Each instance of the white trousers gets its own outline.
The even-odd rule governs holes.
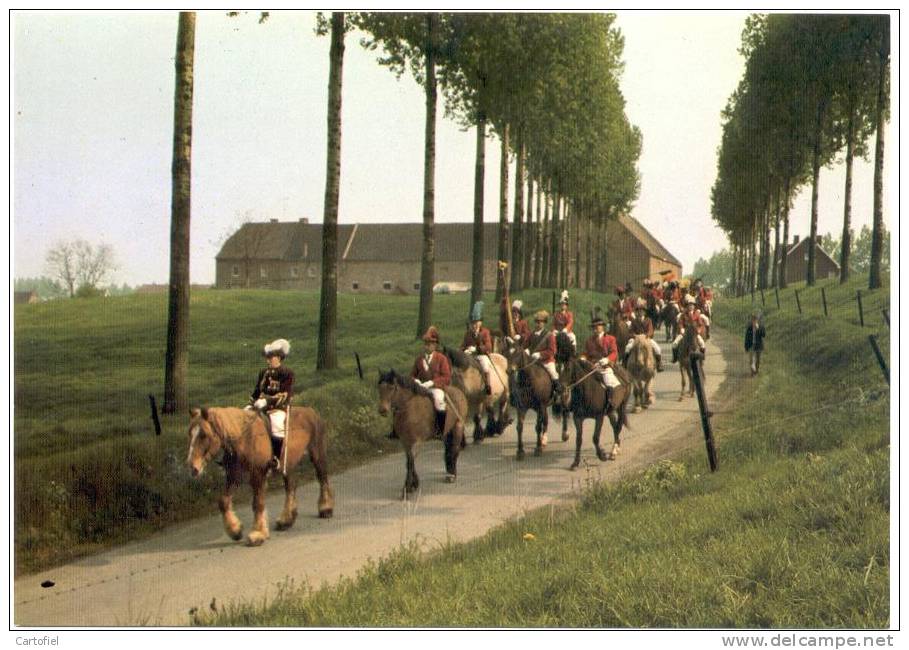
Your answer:
[[[280,410],[273,410],[268,412],[268,416],[271,424],[271,435],[276,438],[285,438],[285,431],[286,411],[278,409]]]
[[[611,366],[605,368],[597,371],[600,376],[602,383],[608,387],[613,388],[620,386],[622,384],[615,375]]]
[[[545,370],[546,369],[550,376],[554,381],[559,379],[559,377],[556,366],[555,362],[553,361],[546,363],[542,364]]]
[[[656,356],[661,356],[661,349],[658,343],[652,338],[647,338],[649,343]],[[631,338],[625,348],[625,354],[630,353],[634,346],[635,340],[634,338]]]
[[[435,410],[443,413],[446,409],[445,394],[443,389],[439,388],[431,388],[429,392],[430,392]]]

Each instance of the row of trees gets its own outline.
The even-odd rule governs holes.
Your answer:
[[[832,163],[843,152],[846,166],[842,239],[839,252],[842,283],[850,274],[852,165],[856,155],[865,158],[870,154],[869,139],[875,134],[872,243],[869,268],[869,288],[880,288],[883,245],[882,186],[884,141],[884,126],[888,116],[889,94],[890,23],[887,15],[845,15],[773,14],[750,16],[746,23],[740,51],[746,58],[746,71],[723,113],[723,136],[718,158],[718,175],[712,190],[712,215],[728,235],[734,254],[733,284],[739,294],[755,287],[786,286],[784,250],[789,239],[789,220],[792,201],[802,186],[810,184],[812,193],[806,282],[815,284],[819,169]]]
[[[415,331],[420,335],[432,321],[435,131],[438,97],[442,95],[446,114],[465,128],[476,129],[474,189],[473,268],[471,302],[481,299],[484,283],[483,217],[486,143],[489,133],[497,136],[501,150],[497,259],[511,261],[510,289],[517,292],[526,287],[581,285],[580,248],[582,239],[589,248],[597,242],[597,267],[605,268],[605,221],[630,208],[640,191],[636,164],[641,152],[641,132],[629,122],[618,80],[622,70],[623,39],[612,14],[589,15],[567,14],[358,13],[350,15],[350,23],[366,33],[360,44],[369,49],[383,49],[379,61],[399,76],[409,72],[424,89],[426,111],[423,198],[424,237],[422,259],[420,308]],[[515,159],[512,215],[509,223],[509,159]],[[497,277],[496,301],[502,296],[506,275]],[[596,277],[589,261],[585,270],[586,287]],[[576,267],[569,270],[570,258],[575,257]]]
[[[629,122],[619,85],[623,39],[612,14],[507,14],[335,12],[317,17],[316,33],[330,37],[322,270],[317,369],[336,368],[337,290],[337,234],[342,122],[341,107],[345,33],[356,27],[364,33],[363,47],[383,50],[378,61],[400,76],[408,71],[425,90],[423,209],[423,239],[420,307],[415,332],[421,335],[433,320],[435,141],[438,97],[443,97],[445,114],[466,128],[476,128],[472,301],[481,299],[484,282],[483,217],[486,142],[491,133],[498,137],[501,147],[498,259],[511,261],[511,291],[527,287],[580,285],[581,272],[578,253],[583,239],[588,251],[585,287],[604,277],[606,221],[629,209],[639,192],[637,164],[642,144],[640,131]],[[186,406],[186,369],[188,330],[190,165],[195,14],[186,11],[180,15],[177,44],[174,126],[170,303],[163,411],[173,412]],[[513,155],[516,165],[512,218],[509,222],[509,161]],[[498,278],[497,300],[505,290],[504,276]],[[577,261],[573,274],[567,265],[573,250]],[[596,246],[596,267],[591,269],[591,246]]]

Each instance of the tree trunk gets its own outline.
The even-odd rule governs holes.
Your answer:
[[[341,101],[345,23],[345,14],[341,12],[332,12],[331,23],[330,69],[329,76],[328,97],[326,175],[323,216],[322,241],[322,268],[319,329],[316,370],[328,370],[337,368],[336,344],[337,326],[337,248],[339,192],[341,165]]]
[[[581,257],[580,253],[581,249],[581,224],[582,222],[580,210],[576,208],[571,212],[574,220],[575,238],[575,272],[573,282],[573,286],[577,288],[581,288]]]
[[[548,179],[545,200],[543,258],[543,264],[540,287],[551,287],[551,275],[552,253],[551,247],[552,235],[552,218],[551,216],[553,207],[552,202],[552,181]]]
[[[598,266],[596,271],[598,288],[601,293],[605,293],[608,291],[606,274],[608,261],[608,214],[600,218],[598,241]]]
[[[188,368],[190,263],[192,106],[194,85],[194,64],[195,12],[181,12],[179,16],[175,68],[174,121],[172,163],[171,246],[167,336],[165,362],[165,382],[162,412],[170,414],[184,411],[188,406],[187,376]]]
[[[472,270],[471,303],[468,307],[468,312],[475,302],[482,300],[484,276],[484,239],[483,235],[484,209],[485,146],[486,117],[481,111],[477,118],[474,199],[473,251]]]
[[[509,144],[510,126],[505,124],[501,138],[500,183],[500,201],[497,260],[508,262],[509,257],[510,231],[508,208],[509,174]],[[495,300],[496,306],[500,303],[506,288],[504,284],[506,274],[497,273]]]
[[[585,272],[585,288],[589,290],[593,289],[591,269],[592,244],[594,223],[592,214],[589,212],[585,215],[586,227],[585,231],[586,237]]]
[[[542,178],[537,178],[536,227],[534,249],[535,249],[534,260],[533,288],[542,288],[543,274],[544,238],[545,234],[543,218],[543,207],[544,199]]]
[[[789,219],[791,178],[787,177],[785,183],[784,196],[784,200],[782,208],[783,212],[783,221],[784,225],[783,242],[779,264],[779,273],[778,286],[782,289],[787,288],[786,270],[788,257],[789,243]]]
[[[523,240],[522,280],[521,287],[523,289],[532,287],[533,269],[534,244],[536,237],[533,224],[533,179],[531,175],[527,173],[527,196],[526,217],[524,226],[522,230]]]
[[[771,272],[771,287],[778,287],[778,270],[780,251],[780,191],[778,187],[776,191],[775,214],[775,233],[773,255],[773,260]]]
[[[524,210],[524,146],[523,127],[519,127],[517,131],[516,156],[516,172],[514,198],[513,227],[512,238],[511,273],[510,292],[519,292],[523,287],[524,268],[526,263],[524,255],[524,230],[523,226]]]
[[[434,276],[434,196],[435,174],[435,151],[437,96],[437,88],[434,51],[438,16],[432,12],[426,14],[427,26],[427,44],[425,50],[425,96],[424,173],[423,214],[423,246],[421,264],[420,302],[416,336],[420,337],[428,329],[432,322],[432,316]]]
[[[846,166],[846,172],[844,192],[844,211],[840,258],[840,283],[846,283],[849,277],[849,261],[851,245],[851,201],[855,130],[854,123],[855,114],[850,106],[847,131]]]
[[[818,207],[819,181],[822,131],[824,112],[823,106],[818,106],[812,157],[812,190],[810,231],[808,247],[808,257],[806,273],[806,284],[814,287],[816,280],[816,257],[817,235]]]
[[[550,274],[548,280],[548,285],[553,288],[558,288],[559,280],[560,263],[561,227],[560,215],[561,209],[561,196],[557,191],[553,196],[553,209],[551,227],[551,245]]]
[[[889,18],[884,22],[879,53],[880,64],[879,68],[878,91],[875,120],[876,124],[876,140],[873,185],[873,220],[869,278],[869,289],[876,289],[882,286],[881,268],[883,252],[883,215],[882,210],[883,200],[884,134],[885,123],[884,116],[887,76],[887,70],[890,51]]]

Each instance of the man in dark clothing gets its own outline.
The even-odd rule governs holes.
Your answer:
[[[752,314],[750,322],[746,329],[744,345],[746,352],[749,352],[751,375],[753,376],[758,373],[760,365],[760,360],[764,347],[764,339],[766,332],[759,314]]]

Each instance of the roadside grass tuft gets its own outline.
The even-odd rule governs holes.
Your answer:
[[[739,400],[731,411],[712,418],[718,442],[719,472],[710,474],[701,448],[656,464],[618,483],[593,483],[577,506],[538,511],[504,524],[476,540],[435,550],[409,545],[362,569],[357,578],[316,589],[298,586],[269,604],[235,604],[216,615],[201,617],[195,624],[224,626],[509,627],[581,627],[880,628],[889,626],[889,510],[890,506],[889,391],[867,344],[867,333],[878,333],[886,355],[890,334],[877,318],[862,329],[844,305],[862,284],[858,279],[842,287],[825,283],[832,316],[785,310],[765,309],[768,338],[760,375],[749,379],[744,360],[730,365],[740,375]],[[715,325],[743,336],[751,301],[720,300],[715,305]],[[888,289],[862,293],[866,305],[887,306]],[[811,310],[812,290],[800,295],[806,312]],[[780,296],[793,301],[791,288]]]

